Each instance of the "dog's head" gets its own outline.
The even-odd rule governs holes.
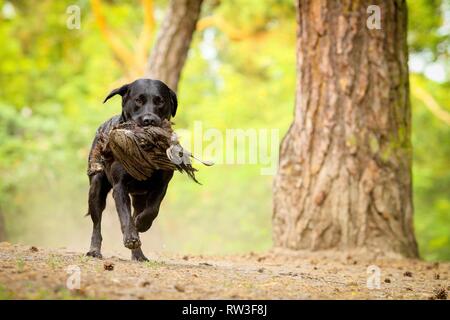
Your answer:
[[[163,119],[170,119],[171,116],[175,116],[178,104],[176,94],[165,84],[162,81],[149,79],[139,79],[131,83],[126,84],[119,88],[115,89],[105,98],[104,103],[116,94],[122,95],[122,117],[124,121],[134,120],[139,126],[159,126]]]

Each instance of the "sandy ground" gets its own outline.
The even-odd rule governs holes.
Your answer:
[[[106,257],[102,260],[87,257],[82,253],[59,249],[55,250],[12,244],[4,242],[0,244],[0,299],[447,299],[447,294],[450,290],[450,263],[432,263],[415,260],[408,260],[371,257],[357,258],[350,253],[336,255],[324,253],[301,253],[295,254],[276,251],[260,254],[251,253],[244,255],[222,256],[206,256],[150,255],[152,261],[142,263],[129,261],[119,257]],[[373,290],[367,287],[368,278],[373,285]],[[375,274],[371,270],[369,266],[375,266]],[[377,289],[377,278],[381,286]],[[80,280],[78,290],[76,280]]]

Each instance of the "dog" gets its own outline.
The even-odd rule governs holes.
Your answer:
[[[131,250],[131,259],[137,261],[149,261],[142,252],[139,234],[148,230],[159,213],[160,205],[166,193],[168,185],[173,176],[173,171],[156,170],[149,178],[143,181],[138,181],[128,174],[122,165],[112,157],[104,162],[102,170],[89,173],[88,215],[92,218],[93,228],[90,248],[86,255],[102,259],[101,248],[102,241],[101,228],[102,213],[105,209],[107,196],[111,189],[120,222],[124,246]],[[140,126],[159,126],[164,119],[170,120],[176,114],[178,103],[176,94],[163,81],[148,79],[139,79],[131,83],[126,84],[110,92],[105,99],[104,103],[117,94],[122,97],[122,113],[109,119],[98,128],[89,155],[89,165],[102,135],[109,132],[111,128],[120,123],[128,121],[134,121]],[[133,214],[130,213],[133,207]]]

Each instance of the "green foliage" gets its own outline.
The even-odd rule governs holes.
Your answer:
[[[450,148],[448,143],[450,135],[450,126],[430,113],[422,101],[412,96],[414,126],[412,136],[414,159],[413,165],[414,183],[415,225],[422,256],[431,259],[450,259],[450,172],[449,168]],[[422,87],[433,94],[434,98],[443,105],[447,104],[447,113],[449,109],[448,100],[449,84],[439,85],[420,76],[414,75],[410,77],[413,90],[415,86]]]
[[[425,51],[431,52],[434,58],[441,54],[448,51],[449,40],[447,34],[441,30],[443,25],[443,10],[448,9],[443,7],[446,5],[448,7],[450,4],[449,0],[416,0],[408,2],[409,13],[408,18],[409,28],[408,39],[410,51],[419,53]]]
[[[88,1],[78,1],[82,14],[81,30],[70,30],[65,27],[66,7],[74,2],[43,0],[30,5],[25,1],[14,1],[17,16],[7,19],[0,15],[0,145],[0,211],[5,215],[8,234],[12,241],[26,242],[35,245],[71,246],[83,249],[88,247],[90,220],[85,217],[88,180],[85,174],[88,151],[97,126],[120,110],[118,98],[105,105],[100,104],[106,93],[123,82],[120,69],[100,34],[93,18]],[[196,33],[179,89],[179,112],[175,120],[177,128],[185,128],[192,132],[194,121],[202,121],[203,128],[216,128],[223,132],[228,128],[278,128],[282,138],[292,120],[295,88],[295,10],[291,1],[256,1],[232,0],[222,2],[214,11],[243,34],[242,41],[232,41],[224,31],[214,28]],[[199,178],[203,186],[192,184],[183,176],[176,173],[156,224],[149,233],[159,234],[162,249],[195,253],[228,253],[268,249],[271,245],[271,192],[272,176],[260,176],[260,167],[255,165],[217,165],[209,168],[200,167]],[[414,190],[416,231],[423,257],[427,259],[450,259],[450,222],[449,127],[430,113],[423,103],[413,97]],[[410,1],[410,43],[413,52],[437,52],[437,46],[447,40],[437,31],[443,20],[436,10],[439,1]],[[139,2],[105,2],[108,20],[128,47],[133,48],[132,40],[138,33],[143,16]],[[411,87],[425,88],[443,108],[449,111],[448,84],[438,84],[415,74],[411,79]],[[115,241],[121,246],[120,232],[117,227]],[[160,11],[165,3],[156,2]],[[0,296],[9,294],[0,288]],[[0,0],[0,9],[6,2]]]

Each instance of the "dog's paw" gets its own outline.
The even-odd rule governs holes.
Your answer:
[[[102,259],[102,253],[101,255],[100,251],[96,250],[92,250],[88,252],[87,251],[86,256],[94,257],[95,258]]]
[[[141,251],[141,253],[137,253],[137,254],[133,252],[131,258],[132,261],[145,262],[150,260],[146,257],[145,256]]]
[[[145,262],[150,260],[148,259],[147,259],[143,253],[142,249],[140,248],[135,249],[131,250],[131,260],[134,261]]]
[[[132,236],[129,236],[124,238],[124,246],[129,249],[135,249],[140,248],[141,244],[140,238]]]

